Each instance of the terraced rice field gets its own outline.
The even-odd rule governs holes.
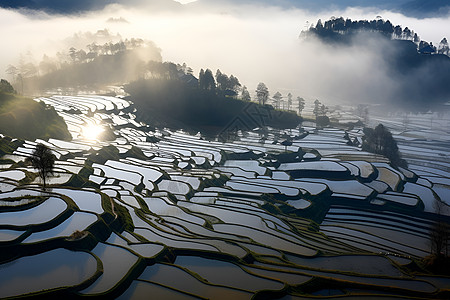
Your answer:
[[[66,121],[74,139],[70,142],[51,140],[25,141],[13,154],[3,157],[0,175],[0,298],[36,296],[45,297],[98,297],[126,299],[147,298],[150,294],[157,299],[248,299],[252,298],[311,299],[335,297],[353,299],[447,299],[450,292],[450,278],[428,274],[416,264],[419,260],[430,253],[429,237],[435,217],[433,203],[442,200],[449,205],[450,176],[445,158],[449,155],[449,141],[429,142],[424,147],[420,136],[402,139],[399,144],[410,164],[410,169],[393,169],[385,158],[346,144],[343,130],[331,128],[320,130],[305,128],[282,132],[272,130],[263,138],[258,131],[239,133],[236,139],[227,142],[209,141],[200,136],[166,129],[149,130],[147,126],[136,121],[132,105],[124,99],[104,96],[54,96],[37,99],[53,106]],[[50,188],[42,193],[38,179],[25,180],[37,171],[20,163],[35,149],[38,142],[49,146],[57,157],[55,176],[49,182]],[[107,142],[90,135],[91,130],[100,132],[107,129],[114,131],[115,139]],[[293,136],[293,144],[286,148],[278,142],[283,135]],[[362,130],[357,128],[348,133],[353,138],[361,138]],[[419,127],[414,136],[424,134]],[[407,136],[397,131],[396,137]]]

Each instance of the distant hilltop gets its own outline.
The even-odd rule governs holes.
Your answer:
[[[419,35],[410,28],[392,24],[389,20],[378,18],[374,20],[354,20],[338,17],[323,22],[319,20],[307,30],[300,33],[300,39],[316,39],[334,47],[351,47],[357,45],[367,45],[366,51],[371,51],[379,56],[387,67],[390,79],[396,83],[397,88],[395,93],[390,100],[401,107],[412,107],[416,110],[425,111],[433,107],[447,102],[450,97],[450,56],[448,40],[444,37],[437,46],[420,39]]]
[[[383,36],[393,40],[398,40],[413,41],[417,46],[418,52],[424,54],[443,54],[449,56],[450,54],[449,45],[446,37],[443,38],[437,47],[430,43],[421,39],[417,33],[407,27],[403,28],[399,25],[394,26],[389,20],[384,20],[380,17],[370,21],[366,20],[357,20],[345,19],[342,17],[336,18],[332,17],[331,19],[323,23],[320,18],[316,25],[311,26],[308,30],[302,31],[300,37],[315,36],[327,42],[346,42],[356,34],[363,32],[376,32]]]

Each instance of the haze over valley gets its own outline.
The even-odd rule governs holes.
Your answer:
[[[415,1],[253,0],[126,0],[76,1],[21,0],[0,2],[0,35],[4,39],[0,52],[0,299],[55,298],[160,299],[450,299],[450,277],[450,0]]]

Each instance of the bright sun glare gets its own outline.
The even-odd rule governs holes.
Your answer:
[[[88,125],[83,127],[82,131],[82,135],[84,139],[89,140],[94,140],[98,139],[99,135],[105,130],[101,126],[94,124],[90,124]]]

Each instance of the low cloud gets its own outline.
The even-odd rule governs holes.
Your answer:
[[[17,64],[21,53],[39,61],[44,53],[54,55],[57,51],[68,50],[68,38],[76,33],[91,32],[107,28],[112,35],[127,38],[136,37],[153,41],[162,51],[163,59],[177,63],[185,62],[194,69],[196,75],[201,68],[219,69],[223,72],[237,76],[250,92],[254,91],[259,82],[265,82],[272,94],[278,91],[312,99],[318,98],[325,103],[336,103],[349,100],[369,102],[391,99],[398,94],[399,83],[392,79],[385,55],[389,48],[388,43],[378,39],[359,36],[349,45],[341,47],[331,46],[315,40],[303,41],[299,39],[300,32],[319,19],[325,20],[333,16],[356,19],[373,19],[378,16],[388,19],[394,24],[413,29],[424,39],[436,45],[444,37],[450,38],[450,17],[416,19],[389,11],[367,10],[352,8],[319,13],[306,12],[295,8],[290,9],[256,5],[201,6],[199,2],[172,10],[156,10],[117,5],[111,5],[100,11],[71,16],[55,16],[44,14],[24,15],[15,11],[0,9],[0,34],[7,37],[8,46],[0,48],[0,76],[5,77],[4,71],[8,64]],[[125,20],[128,22],[111,22],[115,20]],[[82,47],[82,40],[77,46]]]

